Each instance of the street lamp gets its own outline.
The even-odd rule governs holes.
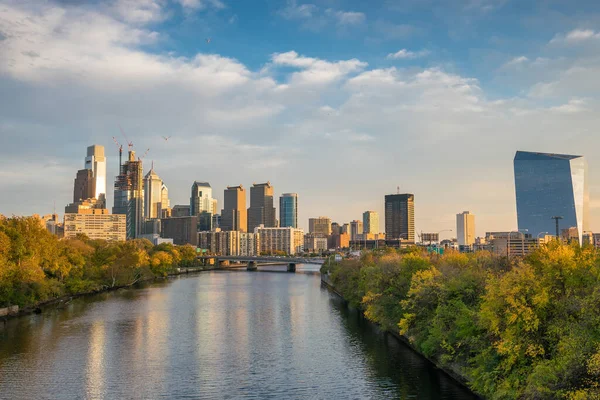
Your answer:
[[[438,241],[438,245],[436,247],[436,253],[438,252],[437,249],[439,247],[440,241],[440,233],[447,232],[451,232],[454,230],[450,229],[445,229],[443,230],[442,230],[438,232],[437,231]],[[431,246],[431,243],[430,244]]]
[[[538,245],[539,245],[540,235],[544,234],[545,235],[550,235],[550,233],[548,232],[542,232],[538,233],[537,237],[538,241]]]

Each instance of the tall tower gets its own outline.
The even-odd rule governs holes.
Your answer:
[[[155,172],[153,166],[144,178],[144,217],[148,219],[154,219],[161,218],[161,209],[163,181]]]
[[[280,227],[287,227],[298,228],[298,195],[295,193],[286,193],[281,195],[280,200],[279,214],[280,218],[279,219]]]
[[[331,233],[331,219],[327,217],[321,216],[317,218],[309,218],[309,233],[317,234],[325,236],[329,236]]]
[[[114,201],[113,214],[126,214],[127,235],[127,239],[133,239],[142,234],[142,230],[144,210],[143,169],[141,160],[135,160],[135,151],[129,150],[128,160],[121,167],[120,174],[116,177],[114,191]]]
[[[276,227],[276,218],[275,209],[273,201],[273,196],[274,190],[270,182],[259,184],[253,184],[250,190],[250,206],[248,209],[248,232],[253,232],[255,228],[264,225],[264,227]]]
[[[160,214],[160,218],[165,218],[169,216],[170,216],[170,205],[169,194],[167,186],[166,186],[163,181],[161,188],[161,194],[160,211],[159,216]]]
[[[95,197],[95,181],[93,175],[93,171],[88,169],[78,170],[76,177],[74,181],[74,187],[73,202],[75,203]]]
[[[87,148],[87,155],[85,159],[85,169],[91,170],[93,172],[94,186],[94,197],[106,208],[106,160],[104,146],[98,145],[92,145]]]
[[[414,234],[415,230],[414,221],[414,194],[392,194],[385,196],[385,227],[386,239],[402,239],[414,242]]]
[[[370,234],[376,234],[380,233],[379,229],[379,214],[374,211],[365,211],[363,214],[363,233]]]
[[[514,160],[514,166],[518,228],[535,237],[543,233],[550,234],[555,232],[555,222],[552,218],[556,216],[562,216],[561,225],[563,229],[576,228],[580,244],[582,241],[583,232],[588,230],[589,195],[587,179],[587,163],[583,156],[574,155],[554,154],[517,151]]]
[[[358,235],[362,235],[364,231],[363,230],[363,222],[361,221],[355,220],[350,222],[350,231],[351,229],[350,235],[350,239],[352,240],[356,240],[358,239]]]
[[[457,221],[457,239],[459,246],[472,246],[475,242],[475,216],[468,211],[464,211],[464,212],[456,215]]]
[[[220,228],[225,231],[238,231],[245,232],[247,227],[246,195],[246,192],[242,185],[232,187],[228,187],[224,192],[224,207],[221,212]]]
[[[190,206],[191,216],[196,216],[203,212],[207,212],[212,214],[217,213],[213,209],[212,188],[208,182],[203,182],[195,181],[192,186],[191,189]]]

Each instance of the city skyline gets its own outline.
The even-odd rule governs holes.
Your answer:
[[[417,230],[437,231],[455,226],[455,213],[468,209],[478,216],[477,237],[487,229],[510,230],[517,227],[511,160],[516,149],[586,155],[590,165],[590,228],[600,226],[600,202],[594,200],[600,190],[600,138],[595,134],[599,107],[594,79],[600,66],[593,56],[600,38],[594,19],[600,5],[582,1],[570,9],[555,13],[551,4],[533,4],[516,17],[508,2],[468,2],[431,8],[412,3],[401,11],[386,2],[366,4],[357,1],[267,2],[252,6],[224,0],[193,9],[174,1],[127,2],[114,0],[105,3],[5,1],[0,11],[0,87],[15,95],[0,106],[0,190],[12,195],[3,202],[0,213],[23,215],[50,212],[55,204],[68,204],[74,171],[81,169],[80,149],[92,142],[105,146],[108,183],[117,175],[118,153],[111,136],[124,143],[119,124],[140,154],[150,147],[147,162],[155,159],[159,176],[169,185],[172,205],[189,203],[189,186],[196,178],[211,182],[219,202],[225,185],[272,180],[278,195],[294,191],[302,197],[298,224],[306,230],[308,217],[323,214],[340,223],[358,219],[365,209],[383,214],[382,196],[397,191],[415,193],[419,200],[414,212]],[[361,161],[362,169],[347,163],[323,163],[332,158]],[[112,188],[107,185],[108,204],[112,204]],[[317,39],[321,34],[328,36],[328,45]],[[173,99],[165,108],[163,98]]]

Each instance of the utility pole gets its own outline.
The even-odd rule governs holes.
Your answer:
[[[559,241],[560,239],[559,223],[559,219],[560,220],[564,218],[561,216],[555,216],[550,218],[555,220],[556,228],[556,236]]]

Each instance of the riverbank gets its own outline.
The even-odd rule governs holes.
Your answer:
[[[67,305],[73,300],[77,298],[111,292],[121,289],[131,288],[141,284],[167,279],[178,276],[196,273],[218,270],[218,268],[212,267],[208,268],[198,267],[190,267],[188,268],[177,268],[168,273],[166,277],[154,277],[139,280],[131,284],[106,287],[96,290],[89,291],[67,295],[48,300],[26,307],[21,308],[17,306],[7,307],[17,311],[10,312],[5,315],[0,316],[0,321],[5,321],[11,319],[33,314],[42,314],[45,309],[52,309],[61,308]]]
[[[485,399],[482,395],[473,391],[469,386],[466,378],[456,372],[442,366],[435,360],[425,355],[413,346],[407,338],[398,333],[384,328],[380,325],[376,324],[381,330],[387,334],[389,334],[405,345],[421,357],[431,363],[434,367],[442,372],[479,398],[483,400]],[[347,304],[348,302],[340,292],[336,290],[335,286],[331,280],[328,274],[321,273],[321,281],[322,285],[342,299]],[[358,309],[365,318],[364,312],[360,307]]]

